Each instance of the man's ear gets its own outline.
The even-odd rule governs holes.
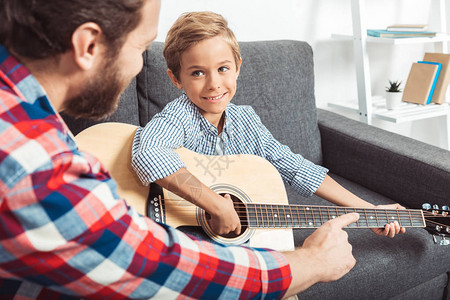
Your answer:
[[[74,59],[77,65],[83,70],[89,70],[94,65],[96,60],[101,56],[102,52],[101,50],[103,45],[100,41],[102,32],[101,28],[95,23],[91,22],[87,22],[79,26],[74,32],[72,36],[72,42],[74,55]]]
[[[174,74],[169,68],[167,71],[167,72],[173,84],[179,89],[183,89],[182,85],[178,80]]]

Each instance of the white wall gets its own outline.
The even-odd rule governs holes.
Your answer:
[[[326,103],[349,99],[356,99],[356,80],[352,41],[337,41],[331,38],[332,33],[352,34],[351,5],[350,0],[178,0],[162,0],[158,41],[164,41],[165,36],[171,25],[181,13],[189,11],[209,10],[222,14],[228,21],[230,26],[240,41],[290,39],[307,41],[313,47],[315,66],[315,88],[317,107],[328,108]],[[435,51],[434,45],[430,44],[399,45],[395,46],[370,44],[368,48],[369,54],[372,91],[373,95],[382,95],[389,79],[406,81],[411,63],[421,59],[425,51]],[[395,23],[429,23],[431,31],[438,27],[437,14],[438,0],[366,0],[366,24],[368,28],[382,28]],[[373,125],[421,140],[443,148],[442,130],[437,129],[445,123],[443,117],[439,119],[425,120],[395,125],[391,123],[375,120]],[[450,1],[446,0],[447,9],[446,14],[450,20]],[[351,118],[356,116],[346,114]]]

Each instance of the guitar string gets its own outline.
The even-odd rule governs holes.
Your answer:
[[[322,209],[329,211],[330,210],[337,211],[345,213],[352,212],[371,213],[371,212],[383,214],[384,213],[391,212],[395,214],[400,213],[409,216],[410,213],[416,213],[420,215],[422,213],[429,216],[444,217],[450,217],[450,215],[443,216],[442,214],[435,214],[431,212],[426,210],[416,209],[408,209],[404,210],[375,208],[365,208],[343,207],[326,206],[308,205],[300,205],[270,204],[241,203],[240,203],[234,203],[234,208],[238,207],[241,209],[238,211],[247,211],[249,205],[256,205],[265,206],[260,208],[252,207],[249,209],[261,210],[265,210],[274,208],[281,209],[289,208],[289,210],[295,209],[306,210],[311,209],[307,212],[318,209],[319,211]],[[181,199],[164,199],[164,201],[169,201],[164,205],[177,206],[177,207],[184,206],[189,209],[196,209],[195,205],[185,200]],[[174,205],[173,202],[177,203]]]
[[[411,226],[405,224],[406,220],[414,227],[412,218],[418,217],[422,220],[422,215],[434,218],[445,218],[449,215],[436,214],[428,211],[416,210],[394,210],[371,208],[352,208],[342,207],[294,205],[266,204],[259,204],[261,208],[257,209],[256,205],[251,203],[255,207],[249,208],[247,204],[234,202],[234,205],[238,214],[241,214],[242,221],[247,221],[240,224],[245,226],[251,224],[251,221],[258,223],[260,216],[258,216],[258,210],[260,214],[269,216],[268,210],[271,210],[273,215],[273,208],[275,207],[279,215],[279,218],[272,215],[273,223],[277,222],[280,226],[284,226],[288,224],[292,225],[295,221],[295,219],[301,219],[300,214],[304,215],[307,221],[308,217],[312,217],[315,224],[316,223],[314,219],[319,217],[323,222],[322,209],[326,210],[325,214],[331,217],[330,212],[338,214],[342,213],[355,212],[365,215],[369,213],[370,217],[374,217],[375,220],[371,219],[361,220],[357,222],[364,222],[368,224],[367,226],[372,226],[371,222],[377,222],[381,219],[383,221],[389,219],[389,213],[393,213],[398,215],[398,221],[404,226]],[[192,211],[193,204],[181,199],[172,199],[177,202],[177,206],[178,210],[182,206]],[[449,225],[432,222],[441,226],[447,227]],[[262,219],[261,224],[267,223],[269,225],[269,220],[263,221]],[[289,208],[290,213],[283,212],[287,208]],[[286,219],[288,215],[293,215],[293,218]],[[380,219],[378,216],[378,213],[384,215]],[[305,212],[308,208],[314,210]],[[170,198],[165,200],[170,202]],[[183,203],[187,205],[178,205]],[[280,214],[280,208],[283,213]],[[255,211],[248,211],[248,209],[253,210]],[[370,214],[375,214],[374,216]],[[328,220],[332,218],[327,218]]]
[[[293,212],[285,215],[278,212],[278,214],[274,214],[271,212],[262,211],[258,212],[248,212],[245,210],[236,211],[244,221],[247,217],[250,221],[257,222],[263,218],[268,218],[272,217],[273,222],[282,222],[284,219],[289,218],[288,222],[294,222],[291,220],[302,219],[307,219],[312,218],[325,219],[319,213],[315,212]],[[422,222],[422,214],[418,213],[412,214],[401,212],[399,212],[398,217],[392,220],[400,222],[404,226],[408,225],[404,223]],[[171,211],[176,211],[180,217],[191,216],[196,211],[197,207],[186,208],[182,208],[178,207],[176,208],[172,208]],[[357,221],[361,222],[369,222],[386,221],[389,219],[385,216],[369,215],[370,217],[364,216]],[[431,214],[424,214],[426,221],[430,221],[430,219],[441,219],[448,218],[448,216],[437,215]],[[326,221],[332,219],[331,213],[329,217],[325,217]],[[287,217],[288,214],[291,217]],[[448,224],[443,226],[449,226]]]

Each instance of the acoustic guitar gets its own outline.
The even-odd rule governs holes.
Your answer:
[[[185,226],[200,226],[211,239],[224,244],[240,244],[248,241],[251,247],[264,247],[279,250],[292,250],[294,246],[292,228],[317,228],[329,220],[350,212],[357,212],[360,216],[358,221],[346,227],[351,228],[381,228],[387,223],[397,220],[402,227],[422,227],[433,233],[436,242],[449,245],[450,225],[448,216],[449,208],[445,206],[441,208],[427,204],[421,209],[396,210],[304,205],[289,205],[282,180],[278,172],[267,160],[255,155],[238,155],[212,156],[199,154],[183,148],[176,150],[191,173],[217,193],[231,195],[242,226],[241,234],[218,235],[213,232],[208,222],[209,216],[205,211],[165,189],[153,184],[149,187],[143,186],[131,166],[131,151],[133,139],[137,126],[121,123],[102,123],[88,128],[78,134],[76,140],[80,149],[97,157],[106,167],[117,182],[119,195],[141,214],[174,227]],[[201,189],[193,186],[191,192],[195,194],[201,193]]]

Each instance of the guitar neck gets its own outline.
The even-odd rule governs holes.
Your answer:
[[[245,218],[248,227],[253,228],[318,228],[324,223],[341,215],[354,212],[358,213],[360,217],[358,221],[346,226],[349,228],[382,228],[388,223],[396,221],[403,227],[426,227],[422,210],[394,210],[344,207],[324,206],[288,205],[271,204],[241,203],[240,207],[236,207],[237,211],[241,211],[240,216]],[[245,206],[245,216],[243,216],[243,209]]]

